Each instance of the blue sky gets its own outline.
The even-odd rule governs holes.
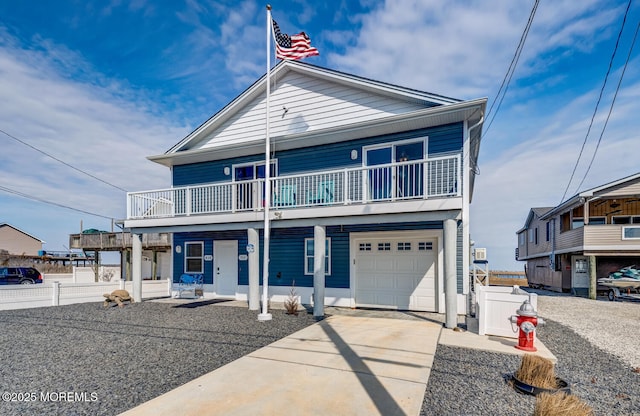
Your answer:
[[[62,0],[54,2],[0,0],[0,130],[14,137],[0,133],[0,219],[46,241],[45,250],[63,250],[69,235],[83,228],[111,229],[111,220],[125,217],[127,192],[170,187],[169,170],[147,160],[146,156],[161,154],[265,74],[265,38],[266,4],[253,1],[84,1]],[[481,145],[478,175],[472,209],[472,238],[478,247],[486,247],[492,269],[523,269],[514,259],[515,232],[523,226],[530,207],[556,206],[561,200],[589,126],[627,6],[627,1],[541,1],[508,91]],[[273,0],[273,15],[285,33],[307,32],[322,55],[306,59],[309,63],[395,84],[462,99],[488,98],[491,106],[506,73],[535,1],[492,0],[490,8],[485,1],[388,0],[336,1],[321,5],[309,0]],[[640,77],[637,46],[632,53],[611,116],[591,168],[582,186],[577,190],[593,154],[640,17],[639,3],[631,6],[611,72],[575,178],[567,195],[639,172]],[[9,189],[86,212],[80,212],[19,197],[5,190]],[[99,182],[33,149],[33,147],[105,181]]]

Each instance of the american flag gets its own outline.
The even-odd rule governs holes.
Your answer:
[[[294,35],[288,35],[281,32],[279,27],[275,20],[272,19],[274,35],[276,42],[276,57],[280,59],[299,59],[319,55],[318,50],[314,47],[311,46],[309,36],[304,32]]]

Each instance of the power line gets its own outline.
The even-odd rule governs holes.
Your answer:
[[[48,153],[18,138],[0,129],[0,133],[2,133],[14,140],[44,155],[68,167],[105,184],[112,187],[124,192],[128,191],[118,186],[104,180],[92,174],[78,168]]]
[[[504,77],[501,85],[487,113],[487,117],[492,116],[484,132],[485,136],[490,128],[500,108],[504,98],[506,95],[509,85],[514,73],[520,57],[534,18],[539,4],[539,0],[536,0],[533,6],[526,26],[522,34],[518,45],[508,69]],[[498,105],[496,108],[495,113],[492,114],[493,107],[498,99]]]
[[[609,111],[597,143],[593,154],[587,169],[578,187],[580,189],[588,174],[592,166],[593,162],[595,158],[605,131],[613,109],[621,84],[637,38],[638,32],[640,28],[640,21],[639,21],[635,32],[633,40],[631,45],[619,80],[610,106]]]
[[[615,46],[610,59],[609,64],[602,87],[601,88],[598,99],[595,106],[587,132],[584,139],[577,159],[571,175],[564,192],[560,204],[564,201],[568,190],[572,182],[581,158],[598,110],[613,64],[613,63],[626,22],[628,14],[632,1],[633,0],[629,0],[623,19],[623,21],[617,38]]]
[[[94,216],[103,218],[108,219],[113,219],[115,218],[103,215],[94,213],[76,208],[43,199],[14,190],[0,185],[0,191],[2,191],[28,199],[39,202],[63,208]]]

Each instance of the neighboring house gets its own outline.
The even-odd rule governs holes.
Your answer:
[[[590,285],[595,284],[597,279],[623,267],[640,264],[640,173],[577,194],[558,206],[545,208],[532,208],[527,217],[524,227],[517,231],[518,241],[516,260],[525,261],[527,278],[530,285],[583,295],[589,294]],[[596,265],[595,269],[590,268],[590,263]]]
[[[81,249],[85,253],[91,253],[93,258],[101,259],[99,252],[120,252],[120,278],[131,281],[131,257],[132,241],[131,234],[127,232],[112,232],[90,229],[78,234],[70,234],[69,239],[69,249]],[[142,278],[146,280],[167,279],[172,276],[171,249],[172,250],[171,233],[147,233],[142,236]]]
[[[44,242],[38,238],[31,235],[7,223],[0,223],[0,252],[5,251],[9,254],[18,255],[37,256],[42,249]]]
[[[472,197],[486,99],[463,101],[367,79],[295,61],[281,61],[272,71],[270,130],[271,143],[269,293],[271,301],[284,301],[293,286],[304,304],[310,304],[324,263],[324,304],[445,312],[445,280],[453,311],[465,314],[469,287],[469,207]],[[265,130],[266,76],[261,78],[234,100],[164,154],[148,158],[171,169],[173,183],[170,189],[128,193],[126,227],[137,237],[144,233],[173,232],[173,278],[176,282],[182,274],[204,274],[206,296],[224,296],[249,301],[250,309],[259,289],[262,269],[265,180]],[[134,244],[134,284],[140,261]]]

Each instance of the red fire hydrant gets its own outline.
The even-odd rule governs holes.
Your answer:
[[[519,329],[518,345],[514,347],[522,350],[533,352],[537,351],[534,345],[535,328],[539,325],[543,325],[544,323],[543,319],[537,317],[537,313],[531,304],[529,300],[525,300],[521,306],[516,312],[517,315],[513,315],[509,318],[512,324],[516,324],[518,329],[514,328],[513,329],[515,333]]]

